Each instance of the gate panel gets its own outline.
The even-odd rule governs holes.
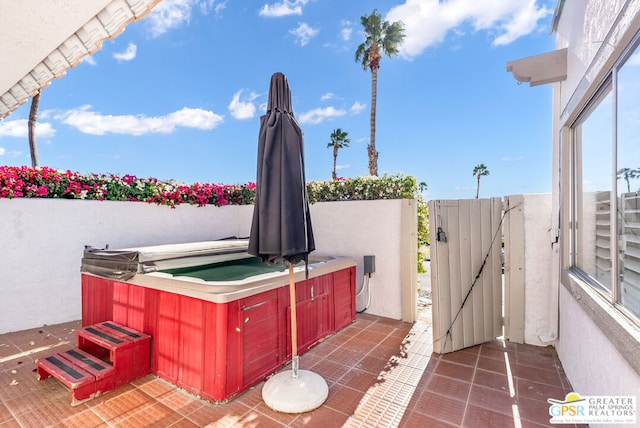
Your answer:
[[[433,311],[434,351],[440,353],[450,352],[492,340],[502,334],[502,274],[500,221],[502,213],[502,202],[500,198],[457,200],[437,200],[429,202],[431,249],[431,264]]]

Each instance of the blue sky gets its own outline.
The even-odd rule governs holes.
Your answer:
[[[427,184],[426,199],[475,198],[476,180],[472,175],[474,165],[486,163],[491,175],[482,178],[480,197],[551,191],[551,87],[519,85],[506,70],[507,61],[554,50],[554,36],[548,32],[556,0],[379,0],[365,1],[323,0],[278,0],[274,2],[227,0],[163,0],[145,19],[130,24],[116,39],[105,41],[101,49],[42,91],[37,136],[40,165],[86,173],[128,174],[193,183],[243,184],[255,180],[259,117],[265,110],[271,73],[282,71],[290,83],[294,111],[305,135],[306,179],[331,180],[332,150],[327,147],[333,129],[347,130],[351,146],[338,151],[338,177],[367,176],[371,74],[354,61],[355,50],[364,40],[360,18],[376,9],[389,21],[403,21],[407,35],[399,57],[383,57],[379,71],[376,138],[379,172],[411,174]],[[26,123],[30,101],[0,121],[0,165],[30,165]]]

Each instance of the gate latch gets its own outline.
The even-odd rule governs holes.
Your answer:
[[[437,230],[437,241],[446,243],[447,241],[446,233],[443,231],[442,227],[438,227]]]

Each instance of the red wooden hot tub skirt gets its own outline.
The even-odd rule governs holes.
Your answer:
[[[226,303],[216,303],[183,295],[83,273],[82,278],[82,326],[110,320],[151,335],[151,372],[205,399],[212,401],[225,401],[262,380],[290,360],[290,314],[288,285]],[[296,286],[298,344],[299,354],[305,352],[323,338],[339,330],[355,320],[355,266],[298,282]]]

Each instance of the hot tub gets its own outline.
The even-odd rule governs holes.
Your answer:
[[[264,265],[246,252],[248,240],[225,240],[183,244],[166,245],[109,250],[87,247],[82,261],[82,325],[111,320],[152,335],[151,371],[159,376],[210,401],[226,401],[275,371],[291,359],[290,338],[288,272],[284,267]],[[343,328],[355,319],[355,260],[345,257],[317,256],[311,255],[306,279],[304,264],[295,267],[299,354],[303,353],[327,336]]]

